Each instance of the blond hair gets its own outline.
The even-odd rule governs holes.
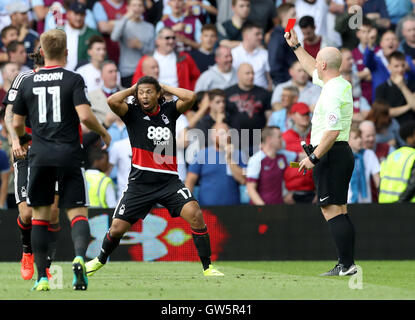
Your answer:
[[[53,29],[48,31],[41,34],[40,39],[41,47],[44,53],[44,56],[48,59],[59,59],[63,57],[67,48],[67,40],[66,33],[62,30],[57,29]]]

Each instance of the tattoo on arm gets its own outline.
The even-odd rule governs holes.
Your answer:
[[[7,105],[5,113],[5,123],[9,134],[12,141],[13,140],[18,139],[18,137],[13,127],[13,118],[12,105],[10,104],[8,105]]]

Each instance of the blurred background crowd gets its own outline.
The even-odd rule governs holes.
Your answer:
[[[343,57],[341,75],[353,85],[354,113],[349,143],[355,155],[356,163],[349,191],[349,203],[377,203],[381,172],[381,164],[391,152],[408,144],[408,138],[414,132],[400,134],[401,125],[415,120],[415,0],[156,0],[0,0],[0,87],[0,98],[4,97],[18,73],[34,67],[27,54],[38,50],[40,33],[53,28],[65,29],[68,40],[68,56],[66,68],[82,75],[86,84],[92,110],[112,135],[112,142],[108,150],[101,150],[99,137],[83,127],[83,144],[86,151],[87,176],[91,206],[96,207],[115,207],[127,183],[131,160],[131,150],[125,124],[108,108],[107,97],[123,88],[131,87],[143,74],[153,76],[162,83],[195,91],[199,97],[192,110],[179,117],[176,128],[178,168],[180,177],[195,194],[202,206],[249,204],[312,203],[316,201],[311,170],[304,175],[289,167],[290,161],[299,161],[306,156],[299,142],[309,142],[312,116],[321,88],[313,84],[284,39],[284,30],[289,19],[296,18],[295,29],[305,50],[314,57],[324,46],[334,46],[341,50]],[[0,173],[1,177],[0,208],[15,208],[11,148],[2,110],[0,114]]]

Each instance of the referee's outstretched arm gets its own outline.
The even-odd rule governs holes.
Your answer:
[[[290,29],[292,30],[290,32],[286,32],[284,36],[286,40],[290,47],[292,47],[301,65],[308,74],[312,77],[313,73],[316,68],[316,61],[305,49],[300,46],[298,46],[299,44],[298,38],[294,29]]]

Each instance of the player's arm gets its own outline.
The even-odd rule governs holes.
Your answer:
[[[198,180],[199,176],[198,174],[192,172],[188,172],[185,181],[185,185],[192,193],[194,188]]]
[[[168,85],[160,84],[165,93],[173,95],[177,97],[178,99],[176,103],[177,112],[184,113],[192,107],[195,102],[197,98],[196,94],[192,91],[186,89],[173,87]]]
[[[248,194],[250,199],[254,205],[265,205],[265,203],[264,201],[259,194],[257,190],[257,182],[253,181],[248,181],[246,184]]]
[[[135,85],[131,87],[121,91],[117,92],[109,97],[107,100],[107,102],[112,111],[116,114],[121,117],[125,115],[128,111],[128,106],[125,100],[128,96],[133,96],[135,92],[135,86],[137,85]]]
[[[95,132],[100,135],[106,145],[102,148],[105,148],[109,146],[111,141],[111,137],[107,131],[99,122],[96,117],[93,113],[89,105],[86,104],[76,105],[75,108],[81,122],[87,127],[91,130]]]
[[[6,105],[4,121],[12,143],[12,152],[15,158],[24,158],[26,154],[25,150],[20,144],[19,138],[15,131],[14,127],[13,126],[13,105],[11,104]]]
[[[304,70],[312,77],[314,71],[316,67],[316,60],[301,46],[294,51],[294,52]],[[293,28],[292,30],[291,28],[290,32],[285,32],[284,36],[287,42],[290,47],[296,46],[299,43],[297,35]]]

